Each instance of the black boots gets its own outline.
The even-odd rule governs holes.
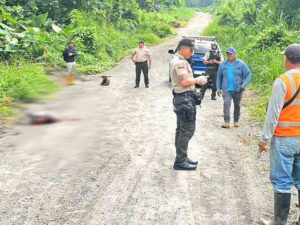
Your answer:
[[[291,199],[291,194],[289,193],[274,193],[274,217],[273,222],[274,220],[274,225],[284,225],[286,224],[289,212]]]
[[[175,162],[173,168],[175,170],[195,170],[197,169],[197,165],[193,165],[189,163],[186,161],[184,162]]]
[[[260,222],[261,225],[286,225],[290,207],[291,198],[291,194],[289,193],[274,193],[274,217],[272,221],[268,221],[262,220]]]

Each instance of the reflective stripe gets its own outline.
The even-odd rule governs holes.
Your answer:
[[[293,101],[292,105],[300,105],[300,99],[295,99],[295,101]]]
[[[294,95],[297,89],[296,88],[295,79],[294,79],[292,74],[288,73],[289,74],[286,74],[288,78],[288,79],[290,82],[292,89],[292,97]]]
[[[281,121],[283,122],[278,122],[278,125],[276,126],[287,127],[292,127],[299,126],[300,128],[300,122],[285,122]]]

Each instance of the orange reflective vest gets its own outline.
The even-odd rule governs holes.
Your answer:
[[[277,136],[300,136],[300,94],[298,94],[295,100],[289,105],[280,112],[278,123],[276,129],[275,127],[274,135]],[[300,84],[300,71],[298,70],[291,70],[280,76],[280,77],[283,81],[284,82],[286,87],[285,102],[292,98],[292,97],[296,92]]]

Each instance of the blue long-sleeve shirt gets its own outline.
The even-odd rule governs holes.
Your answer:
[[[235,59],[231,65],[228,60],[224,60],[220,65],[217,74],[217,78],[216,85],[218,90],[227,91],[234,91],[239,92],[241,88],[245,88],[250,81],[251,77],[251,73],[246,63],[245,64],[242,60],[236,59]],[[230,67],[232,67],[232,72],[230,75]],[[232,77],[232,81],[230,81],[230,77]]]

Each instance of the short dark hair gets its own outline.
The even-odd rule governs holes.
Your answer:
[[[285,57],[286,55],[287,60],[293,64],[300,64],[300,44],[291,44],[291,46],[290,44],[284,52]]]
[[[194,48],[194,41],[190,39],[187,38],[183,38],[185,39],[180,40],[176,49],[179,50],[183,47],[187,47]]]

